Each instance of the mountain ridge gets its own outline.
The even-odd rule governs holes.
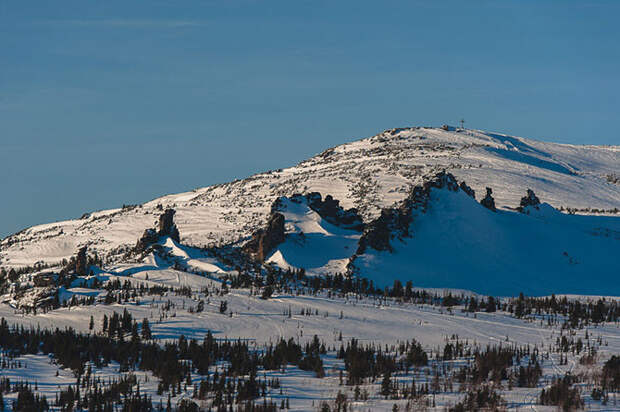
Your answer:
[[[34,226],[7,237],[0,242],[0,267],[15,268],[33,265],[38,262],[45,266],[59,265],[85,245],[111,262],[116,261],[133,246],[144,230],[152,227],[162,208],[175,208],[175,219],[183,243],[194,246],[208,246],[243,243],[267,220],[273,201],[279,197],[314,192],[337,199],[345,209],[355,208],[366,223],[376,219],[384,208],[391,207],[404,199],[413,187],[422,183],[425,177],[445,169],[471,186],[479,198],[489,186],[499,208],[517,208],[519,200],[527,188],[532,188],[543,201],[559,208],[615,209],[620,205],[620,185],[613,182],[618,173],[617,166],[620,162],[620,146],[601,147],[539,142],[529,139],[465,129],[412,127],[387,130],[374,136],[330,148],[291,167],[256,174],[247,178],[154,199],[143,204],[85,214],[83,218]]]

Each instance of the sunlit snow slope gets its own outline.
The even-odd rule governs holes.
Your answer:
[[[285,269],[292,268],[304,268],[308,273],[313,274],[344,273],[350,257],[355,252],[360,235],[358,231],[337,226],[326,221],[316,212],[309,207],[306,202],[296,203],[288,199],[283,199],[281,208],[286,222],[286,239],[284,243],[280,244],[267,261]]]
[[[318,192],[325,196],[330,193],[345,208],[356,207],[366,223],[370,222],[385,208],[403,200],[414,186],[421,183],[423,177],[445,169],[474,188],[479,201],[486,186],[491,187],[498,207],[516,207],[527,188],[533,189],[541,200],[555,207],[611,209],[620,207],[620,147],[577,146],[549,143],[479,131],[415,127],[389,130],[372,137],[332,148],[293,167],[258,174],[243,180],[197,189],[191,192],[165,196],[137,206],[86,214],[78,219],[35,226],[3,239],[0,245],[0,266],[6,268],[28,266],[38,262],[54,265],[74,255],[80,246],[88,245],[90,253],[96,252],[108,262],[119,262],[126,251],[134,245],[145,229],[153,227],[161,212],[159,205],[176,209],[175,220],[184,245],[205,246],[243,241],[266,222],[275,198],[301,193]],[[270,258],[284,265],[303,265],[318,272],[342,269],[346,252],[354,245],[356,235],[317,221],[314,229],[290,226],[287,241]],[[569,235],[578,229],[543,236],[538,229],[532,227],[533,238],[544,236],[540,239],[523,243],[518,239],[503,239],[499,232],[495,239],[486,243],[509,249],[518,247],[522,251],[514,252],[489,250],[492,259],[508,259],[511,265],[519,264],[525,274],[523,286],[534,278],[544,282],[544,268],[528,267],[529,250],[536,252],[536,242],[557,243],[549,260],[565,266],[568,274],[573,269],[563,252],[578,259],[575,267],[587,266],[587,252],[580,245],[572,244]],[[465,222],[459,227],[442,227],[443,231],[460,230],[465,238],[468,226],[473,230],[469,245],[452,245],[439,238],[442,233],[430,231],[433,214],[418,223],[430,225],[413,242],[440,242],[448,249],[471,247],[490,238],[479,225],[488,224],[483,210],[475,212],[479,226]],[[501,213],[493,217],[487,230],[502,230],[521,225],[534,226],[522,217]],[[560,215],[546,222],[544,227],[554,230],[563,227],[565,221],[575,222],[588,221],[586,217]],[[419,263],[410,267],[430,270],[424,284],[440,286],[441,277],[431,275],[431,263]],[[583,246],[593,248],[592,256],[598,256],[595,239]],[[592,223],[586,231],[596,231],[597,223]],[[447,218],[437,210],[437,219]],[[449,261],[442,264],[451,269]],[[484,273],[484,280],[492,273]]]

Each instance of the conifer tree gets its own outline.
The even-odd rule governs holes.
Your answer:
[[[381,393],[387,400],[391,392],[391,385],[392,387],[391,380],[391,372],[387,370],[384,374],[382,383],[381,384]]]
[[[149,323],[147,318],[144,318],[142,322],[141,331],[142,339],[145,340],[149,340],[152,338],[152,334]]]

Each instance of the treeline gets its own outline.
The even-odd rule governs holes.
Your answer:
[[[555,379],[554,380],[549,388],[542,389],[539,399],[540,404],[557,406],[566,411],[581,409],[584,407],[584,402],[579,392],[578,388],[574,387],[575,378],[570,375],[565,375],[564,377]]]
[[[393,373],[397,371],[403,371],[408,375],[410,367],[419,367],[428,365],[428,356],[419,342],[414,339],[401,344],[395,352],[391,353],[383,350],[379,347],[372,344],[366,345],[361,345],[357,339],[352,339],[345,347],[341,345],[336,357],[344,360],[344,364],[347,375],[346,385],[358,385],[364,383],[367,378],[374,382],[380,376]]]
[[[305,288],[312,295],[326,290],[329,295],[335,294],[342,296],[350,294],[381,299],[391,298],[401,302],[417,304],[425,304],[450,308],[460,306],[469,313],[482,312],[492,313],[498,311],[508,312],[519,318],[535,315],[547,315],[547,320],[550,325],[562,322],[564,327],[573,329],[604,322],[618,322],[620,318],[620,305],[618,301],[601,298],[596,301],[583,302],[576,299],[569,299],[565,296],[558,299],[555,295],[548,297],[526,297],[522,292],[517,298],[507,299],[499,299],[493,296],[481,297],[449,293],[441,295],[423,290],[415,289],[412,281],[408,281],[404,284],[399,280],[395,280],[392,287],[376,288],[372,280],[343,274],[320,276],[307,276],[302,269],[284,271],[267,266],[267,273],[265,277],[240,274],[230,279],[232,287],[256,287],[270,288],[269,293],[262,298],[268,298],[274,289],[290,293],[305,294]]]
[[[48,330],[10,326],[3,317],[0,321],[0,343],[7,356],[14,357],[30,354],[51,354],[62,367],[71,369],[77,377],[78,385],[62,392],[54,404],[67,409],[95,405],[93,410],[103,410],[110,405],[119,405],[120,401],[146,405],[151,401],[134,388],[136,382],[130,376],[104,385],[91,377],[90,365],[100,368],[115,362],[119,363],[121,372],[140,370],[151,371],[159,380],[157,394],[167,393],[173,396],[192,388],[192,372],[206,377],[193,387],[193,396],[198,399],[211,399],[214,406],[225,408],[231,405],[247,404],[260,396],[265,396],[268,387],[279,388],[279,382],[256,379],[259,369],[270,370],[281,369],[288,364],[297,365],[300,369],[314,371],[318,377],[324,376],[323,364],[320,355],[326,353],[325,345],[316,337],[303,347],[291,340],[287,341],[282,340],[261,350],[251,350],[245,341],[217,341],[209,331],[202,341],[189,340],[182,336],[176,341],[168,342],[161,346],[151,341],[148,321],[144,320],[141,329],[126,310],[122,315],[114,313],[111,317],[104,317],[103,332],[98,334],[82,334],[75,332],[72,328]],[[217,369],[210,379],[210,369]]]
[[[222,280],[229,283],[231,288],[249,288],[256,289],[255,294],[268,299],[273,291],[299,295],[315,295],[321,292],[327,292],[329,297],[338,296],[355,295],[359,297],[372,297],[378,299],[395,299],[402,302],[450,307],[460,305],[466,305],[470,302],[465,295],[454,295],[450,293],[443,295],[415,289],[412,280],[404,284],[399,280],[395,280],[392,287],[379,288],[375,286],[373,281],[362,277],[339,273],[333,275],[313,276],[308,276],[303,268],[285,270],[267,265],[262,272],[260,268],[255,268],[256,272],[243,272],[233,275],[223,275]],[[476,310],[483,307],[491,312],[499,309],[499,300],[490,296],[488,305],[485,301],[481,301],[475,305]],[[265,294],[264,290],[268,288],[270,292]]]
[[[604,322],[617,322],[620,318],[620,303],[616,300],[608,300],[604,298],[600,298],[595,302],[590,301],[584,302],[574,299],[569,299],[565,296],[558,299],[555,295],[548,297],[525,297],[522,292],[518,298],[512,299],[507,303],[507,310],[519,318],[531,315],[547,315],[554,316],[561,315],[564,319],[564,326],[571,328],[577,328],[586,326],[590,324],[596,324]],[[548,316],[548,323],[557,323],[557,319]]]
[[[523,347],[498,345],[500,346],[488,346],[483,350],[476,348],[473,352],[473,361],[457,370],[454,375],[455,380],[461,384],[478,385],[490,382],[498,384],[504,381],[508,381],[509,386],[526,387],[536,387],[542,374],[538,351],[536,348],[532,349],[528,346]],[[523,360],[527,361],[524,365]]]
[[[43,395],[41,396],[33,391],[31,384],[27,382],[17,382],[11,385],[9,378],[0,378],[0,411],[8,410],[3,395],[12,392],[17,393],[17,399],[13,402],[12,409],[15,411],[44,411],[49,410],[49,404],[46,397]],[[35,384],[35,391],[37,389]]]

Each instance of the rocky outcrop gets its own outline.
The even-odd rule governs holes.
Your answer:
[[[335,199],[330,195],[327,195],[323,201],[321,193],[316,192],[312,192],[305,195],[297,194],[287,198],[292,202],[301,203],[305,201],[309,208],[313,210],[329,223],[341,227],[358,231],[362,231],[364,227],[363,221],[356,208],[344,209],[340,206],[339,200]],[[283,211],[283,197],[279,197],[272,205],[272,213]]]
[[[285,216],[278,212],[272,212],[265,228],[255,232],[250,240],[244,247],[244,251],[258,261],[263,262],[271,251],[278,245],[285,241]]]
[[[496,212],[496,207],[494,199],[492,196],[492,190],[490,187],[486,187],[486,195],[480,202],[481,205],[490,210],[494,212]]]
[[[523,213],[526,212],[526,208],[528,207],[532,207],[538,210],[541,203],[537,196],[535,194],[532,190],[528,188],[527,190],[527,194],[522,199],[521,197],[520,205],[517,209],[518,211]]]
[[[60,278],[63,279],[68,276],[85,276],[89,274],[88,271],[90,262],[87,253],[87,246],[82,246],[78,251],[75,257],[72,257],[69,261],[60,271]]]
[[[158,229],[159,227],[158,236],[167,236],[176,241],[176,242],[180,242],[180,235],[178,229],[174,223],[173,218],[176,210],[169,208],[161,215],[160,214]]]
[[[323,199],[321,194],[317,192],[313,192],[304,195],[298,194],[288,197],[280,197],[275,200],[271,207],[271,213],[265,228],[261,228],[253,233],[250,240],[242,247],[243,251],[252,258],[257,261],[263,262],[274,249],[286,239],[285,228],[285,218],[283,214],[287,209],[287,201],[299,204],[305,204],[327,222],[340,227],[353,230],[362,231],[364,227],[362,219],[358,213],[357,209],[353,208],[346,210],[341,207],[339,201],[328,195]]]
[[[153,229],[146,229],[134,248],[134,253],[143,253],[147,248],[155,243],[159,240],[159,236],[157,231]]]
[[[462,190],[466,193],[471,196],[474,191],[465,184],[460,185],[452,174],[443,171],[438,173],[426,181],[423,185],[415,187],[410,194],[398,207],[382,210],[381,215],[367,226],[360,240],[356,255],[364,253],[368,247],[372,248],[379,251],[392,251],[393,249],[390,243],[391,239],[395,237],[400,239],[411,236],[409,229],[413,219],[413,209],[419,210],[423,213],[426,211],[430,197],[430,192],[432,188],[445,189],[452,191]]]
[[[426,181],[423,185],[424,190],[427,194],[430,193],[430,188],[439,188],[437,189],[447,188],[447,189],[455,192],[459,190],[459,185],[455,177],[450,173],[443,170],[435,175],[434,177]]]
[[[82,246],[84,247],[80,248],[77,254],[75,262],[75,273],[79,276],[83,276],[87,275],[88,266],[87,257],[87,246]]]
[[[177,242],[180,242],[180,235],[177,227],[174,221],[175,210],[170,208],[165,210],[163,214],[159,216],[158,230],[152,229],[146,229],[134,248],[134,253],[142,253],[150,246],[158,242],[160,237],[165,236],[169,237]]]
[[[466,194],[475,199],[475,191],[470,187],[463,181],[459,184],[460,189],[464,191]]]
[[[367,247],[371,247],[376,250],[381,251],[393,251],[390,242],[392,235],[403,237],[408,236],[409,232],[408,228],[412,220],[411,215],[411,209],[404,207],[396,209],[383,209],[380,216],[371,223],[360,239],[357,254],[364,253]]]

